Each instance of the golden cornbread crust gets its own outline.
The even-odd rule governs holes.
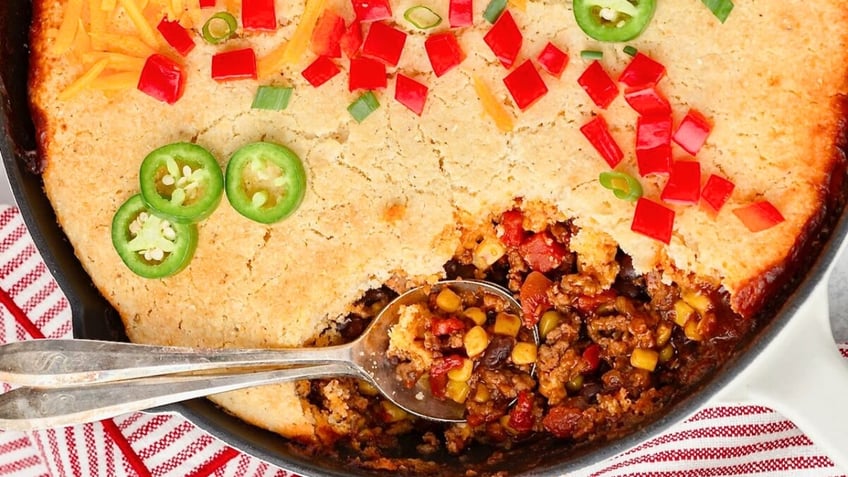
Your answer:
[[[431,91],[421,118],[393,100],[393,81],[378,96],[382,106],[360,124],[344,109],[359,94],[348,92],[345,73],[314,89],[299,73],[315,57],[311,52],[268,80],[219,83],[209,77],[210,56],[219,50],[196,37],[198,47],[183,60],[189,74],[183,98],[170,106],[134,90],[119,93],[85,90],[65,102],[57,97],[83,70],[78,57],[50,53],[65,2],[34,1],[31,95],[39,133],[45,190],[75,251],[97,287],[122,315],[129,337],[135,342],[212,347],[285,347],[307,342],[340,317],[365,290],[381,286],[395,275],[433,281],[460,245],[464,227],[474,228],[521,200],[538,229],[547,221],[571,219],[580,229],[581,256],[608,261],[612,243],[631,256],[638,273],[661,268],[670,280],[685,281],[695,277],[722,283],[738,312],[752,314],[810,229],[821,219],[833,169],[843,167],[839,146],[848,82],[848,12],[842,0],[768,2],[741,0],[723,25],[697,0],[662,0],[647,31],[630,44],[667,66],[660,88],[672,102],[676,125],[690,107],[702,112],[714,126],[698,157],[704,178],[716,172],[737,185],[726,207],[714,219],[696,207],[677,206],[674,233],[669,246],[630,231],[634,205],[616,199],[598,183],[598,173],[609,169],[578,130],[597,110],[576,81],[587,65],[579,57],[580,50],[603,49],[605,66],[615,79],[630,59],[617,44],[597,44],[575,26],[570,2],[528,1],[525,11],[511,10],[525,36],[520,58],[530,58],[551,40],[572,56],[561,79],[543,76],[550,92],[517,117],[514,131],[502,134],[481,108],[471,77],[481,77],[506,104],[511,100],[501,80],[505,72],[482,39],[489,27],[480,17],[486,2],[475,2],[475,25],[457,35],[467,57],[459,67],[438,78],[433,75],[423,45],[426,34],[410,29],[398,69],[428,84]],[[166,143],[191,140],[210,150],[223,166],[238,147],[260,139],[285,144],[300,156],[308,173],[308,187],[302,207],[290,218],[268,227],[243,218],[224,200],[212,216],[199,224],[199,243],[193,261],[183,272],[163,280],[141,279],[125,267],[111,244],[110,225],[117,207],[138,191],[138,167],[148,152]],[[215,402],[249,422],[290,437],[312,440],[315,421],[289,383],[215,396]],[[292,35],[303,9],[302,1],[276,0],[279,30],[231,40],[224,49],[253,45],[259,58]],[[626,155],[620,169],[637,175],[633,149],[636,115],[620,96],[603,114]],[[730,210],[760,199],[770,200],[787,220],[760,233],[750,233]],[[283,112],[251,110],[256,85],[270,83],[294,86],[292,104]],[[657,199],[665,177],[642,178],[646,196]],[[392,2],[396,22],[403,29],[403,13],[414,1]],[[352,19],[349,1],[328,0],[326,4]],[[605,243],[598,253],[586,253],[597,240]],[[675,146],[675,159],[688,156]]]

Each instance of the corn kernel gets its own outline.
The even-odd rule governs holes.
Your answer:
[[[675,351],[673,346],[670,344],[668,344],[664,347],[663,347],[659,354],[659,362],[665,363],[672,359]]]
[[[370,396],[375,396],[379,394],[379,390],[375,386],[369,382],[362,380],[357,380],[358,389],[363,395]]]
[[[473,357],[483,352],[488,346],[489,342],[489,338],[484,328],[478,325],[471,328],[465,335],[463,340],[467,355]]]
[[[698,312],[699,314],[704,315],[712,305],[708,297],[696,291],[686,291],[681,294],[681,298]]]
[[[541,338],[544,339],[548,333],[558,326],[562,318],[562,316],[558,311],[554,310],[547,310],[541,317],[539,323],[539,333]]]
[[[502,312],[497,314],[493,330],[495,334],[504,335],[514,337],[516,337],[520,328],[521,324],[520,318],[513,314]]]
[[[536,362],[537,354],[537,349],[536,344],[524,342],[517,342],[513,348],[511,355],[513,363],[518,365],[531,364]]]
[[[696,341],[702,341],[702,336],[699,330],[699,320],[693,318],[686,323],[684,327],[684,332],[685,336],[691,340]]]
[[[648,349],[636,348],[631,355],[630,363],[633,367],[649,371],[653,371],[656,367],[659,357],[659,353],[654,350]]]
[[[461,404],[465,402],[470,392],[470,387],[468,383],[463,381],[455,381],[449,380],[446,386],[445,392],[445,396],[454,401]]]
[[[447,313],[452,313],[458,311],[462,305],[462,301],[459,295],[449,288],[445,287],[438,294],[436,300],[436,304],[439,309]]]
[[[691,317],[696,313],[693,307],[683,300],[678,300],[674,305],[675,316],[674,319],[675,323],[682,327],[685,326],[689,319]]]
[[[477,245],[473,252],[472,262],[475,267],[481,270],[485,270],[500,259],[506,252],[506,249],[499,239],[492,237],[486,237]]]
[[[520,434],[520,433],[509,425],[510,415],[508,414],[504,414],[499,420],[499,422],[506,431],[511,435],[516,435]]]
[[[447,373],[449,380],[456,381],[466,382],[470,379],[473,369],[473,361],[469,359],[464,359],[461,367],[451,369]]]
[[[402,409],[390,401],[385,400],[380,403],[387,418],[388,422],[397,422],[405,419],[410,416]]]
[[[485,385],[479,384],[477,387],[473,398],[475,402],[480,403],[484,403],[490,400],[490,394],[488,390]]]
[[[477,307],[469,307],[464,312],[465,317],[471,319],[475,324],[479,325],[483,325],[487,320],[487,316],[485,312],[481,308]]]
[[[661,347],[666,345],[669,341],[671,337],[672,331],[672,325],[666,322],[661,322],[658,326],[656,332],[656,342],[657,346]]]

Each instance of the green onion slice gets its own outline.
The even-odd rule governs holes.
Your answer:
[[[347,107],[349,112],[357,122],[361,122],[377,109],[380,105],[376,97],[373,92],[369,91],[363,94]]]
[[[599,180],[602,186],[613,191],[614,195],[619,199],[632,202],[637,200],[642,196],[643,192],[641,185],[637,179],[630,175],[622,172],[614,171],[604,171],[599,176]]]
[[[591,60],[598,60],[603,58],[603,52],[596,50],[583,50],[579,53],[582,59]]]
[[[251,106],[252,109],[274,110],[279,111],[287,108],[293,89],[290,87],[263,85],[258,88]]]
[[[404,13],[403,17],[415,27],[421,29],[429,29],[438,26],[442,21],[442,17],[428,7],[423,5],[416,5],[407,9]]]
[[[205,23],[202,28],[202,36],[205,41],[211,44],[218,44],[228,39],[234,35],[237,29],[237,21],[235,17],[228,12],[218,12],[210,17]]]
[[[724,23],[733,9],[734,7],[732,0],[701,0],[711,11],[719,20],[722,23]]]
[[[635,56],[638,52],[638,50],[634,47],[630,45],[628,45],[623,48],[623,52],[628,55],[631,56]]]
[[[505,8],[507,4],[507,0],[491,0],[484,11],[483,14],[484,19],[488,21],[489,23],[494,24],[497,20]]]

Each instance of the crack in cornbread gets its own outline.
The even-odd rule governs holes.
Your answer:
[[[427,82],[431,92],[421,118],[392,100],[392,87],[378,94],[382,106],[359,125],[344,109],[357,94],[348,92],[343,74],[314,89],[300,75],[311,54],[261,82],[294,85],[294,98],[283,113],[249,109],[258,81],[214,82],[209,75],[209,57],[220,49],[200,42],[184,61],[189,76],[183,99],[170,107],[133,90],[117,93],[86,89],[67,101],[58,99],[60,92],[83,71],[79,57],[51,53],[64,2],[37,2],[33,41],[32,98],[39,121],[45,188],[63,228],[95,284],[122,315],[132,341],[215,347],[295,346],[307,341],[342,316],[363,291],[381,286],[396,274],[421,280],[435,280],[459,246],[462,228],[511,208],[516,198],[547,205],[552,213],[537,222],[572,219],[581,230],[609,235],[632,259],[636,271],[664,270],[668,281],[685,281],[691,274],[722,283],[738,311],[751,314],[763,299],[759,290],[773,279],[809,225],[817,220],[836,151],[848,61],[848,15],[841,1],[739,2],[727,24],[720,25],[696,0],[665,0],[647,31],[632,44],[664,64],[669,72],[659,85],[674,106],[676,124],[690,106],[704,113],[714,123],[710,138],[698,155],[704,175],[717,171],[737,184],[732,198],[715,220],[695,207],[678,207],[672,240],[668,246],[631,232],[632,205],[618,201],[596,182],[599,172],[609,169],[577,130],[596,110],[575,81],[585,67],[577,52],[586,49],[603,49],[605,68],[619,73],[629,59],[618,45],[599,45],[585,37],[573,22],[569,2],[529,1],[524,12],[512,11],[526,38],[521,55],[529,57],[551,39],[572,55],[562,79],[544,77],[550,92],[526,111],[516,115],[514,131],[503,134],[482,111],[470,78],[480,77],[509,105],[502,69],[482,39],[489,26],[478,20],[484,4],[476,4],[477,25],[462,31],[459,41],[468,56],[458,68],[436,79],[423,52],[424,33],[411,31],[398,68]],[[245,220],[225,202],[199,228],[200,244],[189,268],[161,282],[141,279],[125,268],[109,242],[109,226],[116,208],[138,189],[138,164],[155,147],[190,138],[208,149],[223,163],[241,145],[263,139],[287,145],[304,160],[309,186],[302,207],[286,221],[267,227]],[[301,412],[292,384],[226,394],[214,400],[244,419],[289,436],[312,438],[311,415]],[[260,58],[292,34],[304,6],[299,1],[277,1],[281,27],[274,33],[252,34],[227,42],[226,50],[253,44]],[[752,235],[729,210],[762,197],[776,205],[787,221],[771,229]],[[620,97],[603,113],[626,154],[623,170],[636,174],[632,148],[636,115]],[[658,197],[664,177],[643,178],[646,196]],[[328,5],[352,18],[348,2],[328,1]],[[397,24],[411,1],[393,3]],[[675,158],[687,157],[677,148]]]

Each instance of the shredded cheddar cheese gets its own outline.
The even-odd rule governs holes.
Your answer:
[[[61,100],[66,100],[74,96],[87,87],[100,75],[109,63],[109,59],[105,58],[96,63],[85,73],[68,86],[65,90],[60,93],[59,98]]]
[[[89,85],[89,88],[107,91],[110,90],[124,90],[137,87],[140,75],[140,71],[134,71],[130,72],[123,72],[100,76],[94,79]]]
[[[259,79],[263,79],[268,77],[280,70],[286,62],[286,53],[288,43],[283,42],[263,57],[257,60],[257,74]]]
[[[152,48],[146,43],[139,38],[131,36],[108,33],[92,33],[90,35],[95,44],[108,45],[108,51],[120,53],[127,55],[141,58],[145,58],[157,51]]]
[[[140,58],[118,53],[106,52],[90,52],[82,55],[83,63],[87,65],[97,63],[103,60],[108,60],[110,69],[118,71],[141,71],[147,58]]]
[[[301,59],[306,50],[311,39],[312,33],[320,13],[324,11],[325,0],[306,0],[305,10],[284,52],[282,60],[285,63],[293,63]]]
[[[509,113],[497,99],[487,85],[478,76],[473,77],[474,88],[480,100],[484,110],[493,120],[498,128],[502,132],[507,132],[512,131],[514,127],[513,118]]]
[[[83,0],[69,0],[53,48],[54,55],[61,55],[67,52],[73,44],[81,18],[83,6]]]
[[[137,29],[140,37],[147,45],[155,49],[158,48],[159,44],[156,33],[152,26],[147,21],[138,5],[132,0],[118,0],[119,4],[123,7]]]

